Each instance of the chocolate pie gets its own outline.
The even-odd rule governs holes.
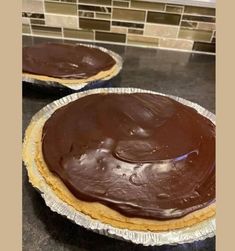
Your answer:
[[[163,231],[191,226],[215,216],[215,125],[208,119],[201,115],[197,111],[170,98],[155,94],[143,93],[124,94],[110,93],[101,93],[84,96],[56,110],[49,119],[41,121],[41,130],[38,136],[37,156],[36,161],[40,172],[58,197],[79,211],[93,218],[116,227],[137,230]]]
[[[23,48],[23,76],[24,76],[43,81],[54,81],[61,84],[76,84],[104,79],[106,77],[110,75],[115,71],[117,66],[115,60],[112,56],[98,48],[83,45],[54,43],[45,43]]]

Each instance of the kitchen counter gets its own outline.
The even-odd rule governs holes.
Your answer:
[[[123,69],[119,75],[112,81],[112,85],[116,87],[131,87],[147,89],[167,94],[175,95],[197,103],[204,107],[210,111],[215,113],[215,56],[211,55],[174,51],[144,48],[130,47],[106,44],[101,45],[118,53],[123,57],[124,61]],[[150,250],[163,251],[181,251],[185,250],[190,251],[211,251],[215,250],[215,238],[206,239],[206,240],[189,244],[175,246],[147,247],[109,238],[86,230],[78,226],[59,215],[51,211],[45,204],[43,200],[38,193],[32,187],[28,180],[25,168],[23,170],[23,251],[35,251],[39,250],[50,251],[62,251],[76,250],[80,251],[93,250],[111,251],[128,250],[137,250],[146,251]],[[32,116],[43,107],[54,100],[55,100],[65,95],[61,93],[57,94],[33,88],[24,83],[23,88],[23,134]],[[64,42],[61,40],[31,37],[24,36],[23,39],[23,46],[49,41]],[[67,41],[71,43],[74,41]]]

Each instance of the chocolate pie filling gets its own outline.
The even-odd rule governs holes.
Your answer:
[[[115,64],[115,60],[111,56],[97,48],[90,48],[86,46],[66,44],[46,43],[23,48],[23,73],[29,73],[33,74],[66,79],[85,79],[95,75],[102,71],[106,71],[112,68]]]
[[[79,99],[59,109],[48,119],[43,128],[42,145],[43,156],[49,170],[57,174],[72,193],[79,199],[86,201],[104,204],[126,216],[162,220],[167,220],[182,217],[194,211],[207,206],[215,200],[215,125],[204,117],[200,115],[197,111],[169,98],[158,95],[138,93],[139,94],[94,94]]]

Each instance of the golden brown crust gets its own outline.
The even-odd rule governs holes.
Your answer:
[[[32,131],[34,125],[33,123],[28,127],[25,138],[25,144],[26,146],[28,140],[32,137],[32,133],[36,135],[36,150],[35,159],[33,159],[36,163],[39,171],[44,178],[47,183],[58,197],[65,202],[70,205],[77,210],[87,215],[104,223],[112,225],[114,227],[123,228],[131,230],[137,230],[148,231],[148,230],[156,232],[163,231],[172,230],[180,228],[188,227],[203,221],[215,215],[215,203],[203,209],[194,212],[182,218],[178,219],[163,221],[135,218],[131,218],[127,217],[112,209],[106,206],[99,203],[93,202],[88,202],[82,201],[73,196],[58,176],[54,175],[47,167],[43,159],[41,148],[41,141],[42,129],[46,119],[40,119],[37,123],[37,127],[36,133]],[[30,180],[33,185],[39,188],[40,186],[40,182],[35,176],[32,172],[30,168],[32,161],[33,157],[29,149],[25,146],[23,154],[24,160],[26,163]]]
[[[45,76],[43,75],[39,75],[27,73],[22,72],[23,77],[35,79],[35,80],[46,81],[44,82],[50,81],[58,83],[65,86],[70,86],[70,85],[87,83],[92,81],[96,81],[100,79],[104,79],[109,76],[113,74],[117,69],[117,64],[115,64],[112,68],[106,71],[102,71],[97,74],[86,79],[64,79],[52,77]]]

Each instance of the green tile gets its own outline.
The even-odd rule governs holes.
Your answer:
[[[185,6],[185,10],[184,12],[188,14],[202,15],[209,16],[215,16],[215,9],[213,8],[200,7],[192,6]]]
[[[111,14],[105,13],[96,13],[95,16],[96,14],[96,18],[107,19],[111,19]]]
[[[94,19],[80,18],[79,19],[79,24],[80,28],[86,29],[103,30],[110,30],[110,21]]]
[[[126,39],[126,35],[124,34],[116,33],[102,32],[96,31],[95,39],[101,41],[107,41],[112,42],[125,43]]]
[[[197,27],[198,23],[197,22],[189,21],[182,21],[181,24],[182,27],[195,28]]]
[[[215,43],[210,43],[198,42],[194,42],[193,50],[197,51],[210,52],[215,53],[216,49]]]
[[[62,37],[62,33],[61,28],[58,28],[46,26],[42,26],[32,25],[32,33],[38,35],[53,36],[58,37]]]
[[[209,42],[211,39],[212,35],[212,31],[199,30],[184,28],[181,27],[179,33],[179,38],[183,38],[185,39],[197,41],[204,41]]]
[[[32,24],[45,25],[45,20],[41,19],[30,19],[30,23]]]
[[[61,0],[61,2],[75,3],[78,1],[76,0]]]
[[[94,32],[89,30],[83,30],[69,29],[65,28],[64,31],[64,37],[67,38],[71,38],[84,39],[93,40],[94,38]]]
[[[86,5],[79,5],[78,8],[80,10],[92,11],[97,12],[111,13],[111,8],[102,6],[98,6]]]
[[[163,11],[165,7],[165,4],[161,3],[157,3],[146,1],[131,1],[131,8],[137,8],[151,10],[156,10]]]
[[[45,11],[49,13],[67,14],[70,15],[77,15],[77,5],[75,4],[64,3],[50,2],[45,2]]]
[[[79,3],[91,4],[102,5],[111,5],[112,1],[110,0],[79,0]]]
[[[113,19],[123,20],[140,21],[144,22],[145,20],[145,11],[138,10],[122,9],[117,8],[113,8]]]
[[[143,36],[135,35],[128,34],[127,41],[128,44],[138,45],[153,46],[158,46],[159,40],[158,38],[148,37]]]
[[[185,20],[197,21],[208,22],[213,22],[213,23],[215,22],[215,18],[213,17],[197,16],[187,15],[183,15],[182,19]]]
[[[143,30],[135,29],[129,28],[128,31],[128,33],[133,34],[143,35]]]
[[[183,6],[170,5],[166,5],[166,12],[175,13],[182,13],[183,11]]]
[[[129,3],[127,0],[126,2],[122,1],[113,1],[113,6],[125,7],[129,7]]]
[[[23,24],[22,27],[22,33],[26,34],[30,34],[31,33],[30,26],[27,24]]]
[[[164,24],[175,25],[179,25],[180,19],[181,16],[178,14],[172,14],[157,12],[148,12],[147,21],[147,22],[154,23]]]

